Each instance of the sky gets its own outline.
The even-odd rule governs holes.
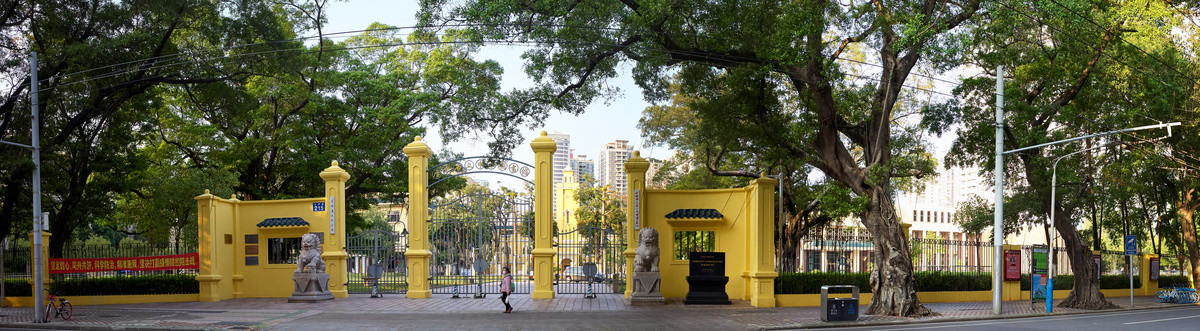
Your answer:
[[[528,144],[543,131],[571,134],[571,146],[576,155],[585,154],[594,162],[603,144],[617,140],[628,140],[642,156],[665,159],[671,157],[671,151],[664,147],[645,147],[637,124],[642,112],[649,104],[643,100],[641,89],[634,83],[630,73],[631,65],[624,65],[620,76],[609,83],[621,89],[621,94],[607,103],[597,102],[590,105],[584,113],[578,116],[552,112],[543,128],[521,128],[526,143],[512,152],[512,159],[532,163],[534,155]],[[325,33],[360,30],[375,22],[401,27],[416,25],[417,1],[353,0],[348,2],[331,2],[327,11],[328,23],[322,28]],[[525,74],[520,56],[527,48],[512,46],[494,45],[486,47],[476,55],[476,60],[495,60],[503,66],[502,87],[506,90],[531,86],[532,82]],[[449,148],[466,156],[486,155],[488,136],[478,140],[470,139],[446,144],[436,133],[436,129],[431,129],[431,135],[422,139],[437,153]],[[504,177],[486,178],[511,187],[523,187],[522,182]]]
[[[532,163],[533,153],[527,144],[542,131],[571,134],[571,146],[575,154],[585,154],[594,162],[603,144],[616,140],[628,140],[643,157],[666,159],[672,155],[672,151],[665,147],[645,147],[637,124],[643,110],[650,105],[642,97],[642,90],[634,83],[630,73],[633,64],[626,64],[621,67],[621,75],[608,83],[620,89],[621,94],[608,101],[599,101],[590,105],[584,113],[578,116],[552,112],[543,128],[521,128],[526,143],[512,152],[513,159]],[[361,30],[374,22],[401,27],[416,25],[415,15],[419,7],[417,1],[405,0],[351,0],[346,2],[333,2],[328,5],[327,12],[328,23],[322,28],[325,33]],[[491,45],[476,54],[476,60],[495,60],[503,66],[502,87],[506,90],[531,86],[532,82],[525,74],[523,69],[524,63],[520,56],[527,48],[517,46]],[[489,136],[482,139],[467,139],[446,144],[433,128],[424,140],[436,153],[449,149],[467,156],[486,155]],[[955,136],[951,133],[940,137],[932,137],[933,153],[940,160],[949,148]],[[518,180],[500,176],[483,178],[497,184],[515,188],[523,187],[523,183]],[[938,78],[955,81],[962,72],[955,70]],[[948,93],[952,86],[935,86],[939,92]]]

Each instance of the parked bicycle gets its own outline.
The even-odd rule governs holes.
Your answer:
[[[73,310],[71,303],[65,298],[58,297],[52,294],[49,290],[45,290],[47,294],[46,298],[47,302],[45,310],[44,320],[41,322],[48,322],[52,319],[51,314],[52,312],[54,317],[58,317],[68,321],[71,318]]]
[[[1194,288],[1187,287],[1183,284],[1174,284],[1169,286],[1164,290],[1158,291],[1155,296],[1155,301],[1159,303],[1169,303],[1190,304],[1200,302],[1200,296]]]

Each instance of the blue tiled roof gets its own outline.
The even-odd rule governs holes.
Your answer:
[[[307,226],[310,224],[303,219],[299,217],[286,217],[282,218],[268,218],[257,224],[257,227],[263,228],[264,227],[278,227],[301,226]]]
[[[664,216],[668,219],[720,219],[724,217],[720,212],[715,209],[677,209]]]

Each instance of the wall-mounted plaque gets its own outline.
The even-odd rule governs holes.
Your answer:
[[[249,234],[245,235],[245,244],[257,244],[259,239],[257,234]]]
[[[258,245],[246,245],[245,248],[245,255],[258,255]]]
[[[247,256],[245,259],[245,265],[250,266],[255,266],[259,264],[259,260],[258,256]]]

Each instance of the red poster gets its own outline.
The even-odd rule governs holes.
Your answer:
[[[143,270],[198,269],[198,253],[157,256],[110,258],[53,258],[49,259],[50,274],[73,273],[124,270]]]
[[[1020,280],[1021,270],[1020,266],[1021,256],[1021,250],[1005,250],[1004,256],[1005,276],[1005,281],[1016,281]]]
[[[1159,279],[1160,267],[1160,262],[1159,258],[1155,257],[1150,259],[1149,263],[1150,267],[1150,280],[1156,281]]]

